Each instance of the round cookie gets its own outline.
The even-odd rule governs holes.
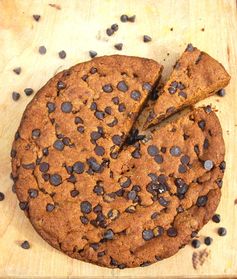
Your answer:
[[[45,85],[36,95],[25,111],[12,148],[12,165],[17,195],[20,202],[20,208],[25,211],[35,229],[51,245],[72,257],[103,266],[119,268],[145,266],[174,254],[190,240],[193,231],[197,231],[213,216],[220,199],[223,173],[225,168],[224,157],[224,145],[220,123],[215,113],[209,109],[198,109],[182,117],[177,121],[152,132],[151,137],[127,147],[123,144],[146,100],[150,90],[159,78],[162,67],[154,61],[135,57],[117,56],[109,56],[94,59],[88,62],[79,64],[68,70],[58,74]]]

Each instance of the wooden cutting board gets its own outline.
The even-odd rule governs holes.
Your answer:
[[[39,277],[86,278],[92,277],[105,278],[112,277],[143,278],[154,277],[158,278],[209,277],[237,277],[237,203],[237,173],[236,169],[237,155],[237,17],[236,1],[232,0],[169,1],[165,0],[100,0],[34,0],[0,0],[0,7],[0,190],[7,197],[0,204],[0,277],[25,278]],[[219,60],[231,74],[232,79],[224,98],[215,96],[205,101],[206,104],[212,104],[217,108],[223,129],[226,146],[227,169],[225,175],[222,199],[217,212],[221,214],[222,219],[221,224],[209,223],[199,232],[202,243],[204,236],[211,236],[214,240],[212,245],[208,247],[202,244],[200,248],[195,250],[189,245],[171,258],[145,268],[114,270],[99,267],[72,259],[52,248],[38,236],[23,213],[19,210],[17,199],[11,190],[12,182],[9,177],[11,172],[9,155],[14,135],[25,107],[32,97],[26,97],[23,91],[25,87],[31,87],[36,91],[51,77],[57,72],[79,62],[89,60],[88,51],[95,50],[100,55],[117,53],[142,56],[154,59],[165,65],[164,77],[169,73],[173,64],[189,41]],[[205,248],[208,255],[195,270],[192,263],[193,252],[203,253]],[[130,15],[136,14],[136,23],[120,23],[119,16],[124,13]],[[119,23],[119,31],[111,37],[105,36],[105,29],[114,23]],[[228,232],[226,237],[219,237],[216,232],[219,225],[226,227]],[[10,97],[13,90],[21,93],[21,99],[16,103]],[[19,244],[24,240],[28,240],[31,245],[30,250],[23,250]],[[114,49],[113,44],[122,42],[125,46],[121,52]],[[142,38],[146,33],[154,39],[149,43],[143,43]],[[39,55],[38,48],[44,44],[48,52],[44,55]],[[59,59],[58,53],[61,49],[67,52],[66,60]],[[23,68],[20,75],[13,74],[12,69],[19,66]],[[32,19],[32,14],[41,14],[39,23]]]

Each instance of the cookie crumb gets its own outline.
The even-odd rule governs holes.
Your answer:
[[[17,67],[13,69],[13,72],[18,75],[20,75],[21,71],[21,67]]]
[[[146,35],[144,35],[143,38],[143,42],[146,42],[144,43],[152,41],[152,38],[150,36]]]
[[[114,45],[115,49],[116,49],[120,51],[121,51],[123,47],[123,44],[121,43],[116,44]]]
[[[93,58],[97,56],[97,52],[92,50],[89,51],[89,55],[92,59]]]
[[[198,252],[194,252],[192,256],[192,260],[193,268],[196,269],[197,269],[204,264],[204,263],[210,255],[210,251],[206,249],[202,250]]]
[[[40,51],[38,52],[42,55],[46,54],[47,51],[45,46],[40,46],[38,51]]]
[[[61,10],[61,6],[58,4],[54,4],[50,3],[49,6],[54,8],[58,10]]]
[[[173,31],[173,27],[172,28],[171,26],[170,31]]]
[[[205,28],[202,28],[201,31],[204,32],[205,30]]]
[[[58,54],[61,59],[65,59],[66,57],[66,52],[63,50],[58,53]]]
[[[37,22],[40,20],[41,16],[37,14],[34,14],[33,17],[33,19]]]
[[[0,201],[2,201],[6,198],[5,197],[4,193],[0,192]]]
[[[13,93],[12,91],[12,98],[14,101],[18,101],[20,98],[20,93],[14,91]]]
[[[29,249],[30,247],[30,245],[28,241],[26,239],[25,241],[21,243],[21,247],[24,249]]]

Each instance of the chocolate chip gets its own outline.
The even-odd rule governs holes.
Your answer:
[[[46,210],[47,212],[51,212],[55,209],[55,205],[53,204],[48,203],[46,206]]]
[[[221,219],[221,218],[219,214],[215,214],[214,216],[213,214],[212,221],[216,223],[220,223]]]
[[[139,185],[135,185],[132,187],[132,191],[133,190],[137,192],[141,191],[141,187]]]
[[[96,172],[100,172],[102,169],[101,165],[99,164],[95,158],[91,157],[88,159],[87,158],[87,162],[92,171]]]
[[[118,109],[119,112],[124,112],[126,109],[126,107],[124,103],[120,103],[122,104],[119,104]]]
[[[135,149],[131,154],[133,158],[137,159],[141,158],[141,154],[139,149]]]
[[[208,149],[209,145],[209,141],[206,137],[203,144],[203,148],[206,149]]]
[[[146,230],[145,229],[142,233],[142,236],[145,241],[147,241],[153,238],[154,236],[153,231],[150,229]]]
[[[190,157],[187,155],[183,155],[180,159],[181,163],[185,165],[188,165],[190,161]]]
[[[204,107],[204,111],[209,114],[210,113],[212,112],[212,109],[210,105],[206,105],[208,106]]]
[[[2,201],[6,198],[5,197],[4,193],[0,192],[0,201]]]
[[[39,138],[41,134],[41,133],[40,129],[36,129],[32,130],[32,138],[35,139]]]
[[[167,201],[164,197],[160,196],[162,197],[158,197],[158,201],[161,206],[166,207],[168,206],[169,202],[170,201]]]
[[[148,93],[149,92],[152,90],[152,87],[150,83],[146,82],[145,82],[142,87],[144,91],[145,89]]]
[[[118,43],[114,45],[115,49],[116,49],[120,51],[121,51],[123,47],[123,43]]]
[[[150,145],[149,147],[148,145],[147,151],[149,155],[153,157],[157,155],[159,151],[159,149],[154,145]]]
[[[130,94],[130,96],[133,100],[138,101],[139,101],[141,97],[141,93],[139,91],[135,90],[133,90]]]
[[[91,132],[90,136],[92,140],[96,141],[97,140],[101,137],[101,134],[99,132],[95,131]]]
[[[178,170],[179,173],[185,173],[187,171],[187,167],[184,165],[179,165]]]
[[[106,106],[104,110],[105,112],[106,113],[109,115],[113,114],[112,113],[112,108],[108,106],[107,107]]]
[[[21,248],[25,249],[27,249],[25,250],[30,249],[30,245],[28,241],[25,241],[21,243]]]
[[[157,226],[157,227],[153,229],[153,234],[155,237],[159,237],[159,236],[163,235],[164,231],[164,228],[160,226]]]
[[[178,88],[178,89],[182,90],[186,88],[186,86],[181,82],[179,82],[177,86]]]
[[[34,20],[38,22],[39,21],[41,16],[37,14],[34,14],[33,16]]]
[[[94,114],[97,119],[102,120],[104,119],[105,115],[106,114],[102,111],[96,111],[95,114]]]
[[[79,195],[79,191],[75,189],[71,190],[70,193],[71,197],[73,197],[73,198]]]
[[[223,182],[221,178],[220,178],[215,181],[219,188],[222,188],[223,184]]]
[[[97,145],[94,150],[96,154],[96,155],[101,156],[103,156],[105,153],[105,149],[101,146],[99,146]]]
[[[99,244],[97,243],[92,243],[91,242],[90,247],[95,251],[99,249]]]
[[[204,161],[204,164],[203,165],[206,170],[209,171],[214,167],[213,161],[209,160]]]
[[[58,53],[58,54],[61,59],[65,59],[66,57],[66,52],[63,50]]]
[[[117,85],[118,90],[119,90],[123,92],[125,92],[129,89],[127,84],[123,81],[120,81]]]
[[[177,236],[177,231],[174,227],[170,227],[167,231],[167,235],[171,237],[173,237]]]
[[[103,91],[107,93],[111,93],[113,90],[112,85],[111,84],[107,84],[102,87]]]
[[[128,17],[127,21],[130,22],[134,23],[136,18],[136,15],[132,15],[134,16]]]
[[[109,229],[110,230],[105,231],[103,237],[103,239],[108,240],[112,240],[114,238],[114,234],[113,230]]]
[[[177,90],[178,89],[174,87],[170,87],[169,86],[168,91],[170,94],[175,94]]]
[[[226,167],[226,162],[224,161],[222,161],[219,166],[220,169],[223,173],[225,171]]]
[[[12,98],[14,101],[18,101],[19,100],[21,95],[20,94],[20,93],[14,91],[13,93],[12,91]]]
[[[176,146],[174,146],[170,148],[170,154],[175,157],[177,157],[181,155],[181,151],[180,147]]]
[[[97,254],[98,257],[102,257],[106,254],[105,251],[102,251],[98,253]]]
[[[28,164],[22,164],[22,167],[25,169],[30,169],[31,170],[35,168],[35,164],[34,163],[30,163]]]
[[[191,52],[194,51],[194,48],[192,44],[190,43],[189,43],[186,48],[186,52],[187,51]]]
[[[47,102],[47,105],[46,105],[48,109],[48,113],[51,113],[55,111],[56,107],[54,103],[52,102]]]
[[[72,111],[72,107],[73,107],[71,103],[72,102],[64,102],[61,104],[61,108],[62,112],[66,113],[70,113]]]
[[[67,181],[71,183],[76,183],[77,181],[76,177],[72,174],[72,175],[69,176],[69,178],[67,178]]]
[[[122,137],[118,135],[114,135],[112,138],[113,143],[118,146],[121,146],[122,142]]]
[[[97,72],[97,68],[93,67],[90,69],[90,73],[93,74],[95,74]]]
[[[118,24],[112,24],[111,27],[111,29],[115,31],[116,32],[119,28]]]
[[[23,210],[28,210],[28,203],[26,202],[20,202],[19,205],[20,209]]]
[[[84,224],[85,225],[89,223],[89,222],[88,218],[84,216],[80,216],[80,219],[83,225]]]
[[[123,269],[126,268],[126,265],[122,263],[123,264],[119,264],[118,267],[119,269]]]
[[[227,232],[226,228],[222,227],[221,227],[219,228],[218,229],[218,235],[220,236],[224,236],[228,233]]]
[[[166,111],[167,114],[171,114],[171,113],[175,112],[175,107],[169,107]]]
[[[114,32],[115,31],[111,28],[107,28],[106,30],[106,34],[109,36],[112,36]]]
[[[60,140],[56,140],[53,145],[53,147],[57,150],[62,151],[64,149],[64,145],[62,141]]]
[[[119,103],[119,98],[118,97],[114,97],[113,96],[112,101],[115,105],[118,105]]]
[[[104,193],[104,188],[100,185],[102,184],[98,184],[94,186],[93,192],[97,194],[99,197],[99,195],[103,195]]]
[[[143,38],[143,42],[146,42],[144,43],[152,41],[152,38],[150,36],[146,35],[144,35]]]
[[[58,174],[53,174],[51,175],[50,176],[49,181],[51,185],[56,186],[60,185],[62,182],[62,177]]]
[[[127,22],[128,20],[128,16],[126,15],[121,15],[120,19],[122,23],[123,22]]]
[[[32,95],[34,91],[33,90],[32,88],[25,88],[24,91],[26,96],[28,96]]]
[[[221,97],[224,97],[226,94],[225,89],[220,89],[216,94]]]
[[[21,73],[21,67],[17,67],[13,69],[13,72],[18,75]]]
[[[206,196],[201,196],[199,197],[198,198],[196,204],[198,207],[202,207],[205,206],[208,200],[208,197]]]
[[[204,243],[208,246],[212,244],[213,240],[211,237],[205,237],[204,239]]]
[[[133,191],[129,191],[128,194],[128,199],[131,200],[135,200],[135,199],[137,195],[136,191],[132,190]]]
[[[40,163],[39,170],[44,173],[48,171],[49,169],[49,164],[45,162],[41,162],[43,163]]]
[[[85,129],[83,126],[78,126],[77,129],[78,132],[82,134],[84,133]]]
[[[154,212],[153,214],[152,212],[151,218],[152,220],[157,218],[159,215],[159,213],[158,212]]]
[[[184,91],[180,91],[178,94],[178,96],[183,97],[185,99],[187,99],[187,95]]]
[[[14,149],[11,149],[11,150],[10,154],[11,158],[15,158],[17,153],[18,152]]]
[[[202,120],[198,122],[198,125],[201,130],[204,130],[206,125],[205,121],[203,120]]]
[[[84,172],[84,168],[85,166],[83,165],[85,164],[79,161],[78,161],[74,163],[72,167],[74,172],[78,174],[80,174]]]
[[[66,88],[66,84],[62,81],[58,81],[57,84],[57,89],[60,90],[65,89]],[[69,103],[69,102],[68,101],[68,103]]]
[[[156,163],[160,164],[163,163],[163,156],[159,154],[157,155],[155,155],[154,159]]]
[[[191,244],[194,249],[195,247],[195,249],[200,247],[201,246],[201,242],[199,240],[195,239],[193,240],[192,240]]]
[[[92,206],[90,202],[86,201],[82,201],[84,202],[81,202],[80,206],[81,212],[85,214],[89,214],[92,210]]]
[[[108,214],[108,218],[111,218],[109,219],[114,220],[118,218],[120,213],[119,212],[117,209],[112,209],[108,212],[107,216]]]
[[[93,58],[97,56],[97,52],[92,50],[89,51],[89,55],[92,59]],[[84,82],[86,79],[84,80],[83,78]],[[87,77],[88,77],[88,76],[87,75]]]
[[[124,188],[126,188],[130,186],[131,184],[131,179],[128,177],[122,177],[119,182],[121,187]]]
[[[43,172],[42,177],[44,180],[45,181],[49,181],[50,175],[48,173],[44,173]]]
[[[38,51],[40,51],[38,52],[42,55],[46,54],[46,50],[47,51],[45,46],[40,46]]]

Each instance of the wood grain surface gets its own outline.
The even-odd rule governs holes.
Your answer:
[[[192,0],[188,1],[182,0],[81,0],[0,0],[0,191],[6,195],[5,200],[0,202],[0,277],[25,278],[89,278],[93,277],[104,278],[120,277],[135,278],[185,278],[210,278],[237,277],[237,206],[234,202],[237,197],[237,45],[237,27],[236,0]],[[203,236],[211,236],[214,240],[211,246],[202,245],[196,250],[189,245],[171,258],[145,268],[114,270],[99,267],[72,259],[52,248],[38,236],[23,213],[19,209],[17,200],[12,191],[11,171],[9,155],[13,138],[25,107],[32,97],[25,96],[23,88],[32,87],[36,92],[55,73],[72,65],[89,59],[88,50],[95,50],[100,55],[117,53],[141,56],[155,59],[165,66],[164,77],[169,73],[173,64],[189,42],[200,48],[219,60],[226,68],[232,77],[226,96],[222,98],[215,96],[205,100],[206,104],[211,104],[217,108],[223,129],[226,146],[226,155],[227,167],[225,175],[222,198],[218,210],[222,217],[221,225],[210,222],[198,233],[203,244]],[[193,268],[192,259],[193,252],[202,253],[205,248],[208,255],[196,269]],[[119,16],[124,13],[130,15],[136,14],[136,23],[120,23]],[[111,37],[106,36],[105,29],[114,23],[119,23],[119,31]],[[226,227],[228,232],[226,237],[219,237],[216,232],[219,225]],[[24,240],[28,240],[32,247],[28,250],[23,250],[19,244]],[[11,97],[13,91],[21,92],[21,99],[15,103]],[[114,49],[114,43],[123,43],[125,48],[120,52]],[[44,55],[39,55],[38,48],[44,44],[48,52]],[[59,50],[67,51],[67,57],[63,60],[58,57]],[[152,42],[143,43],[142,37],[146,34],[153,38]],[[21,75],[16,75],[12,70],[19,65],[22,69]],[[32,14],[41,14],[39,22],[33,21]]]

